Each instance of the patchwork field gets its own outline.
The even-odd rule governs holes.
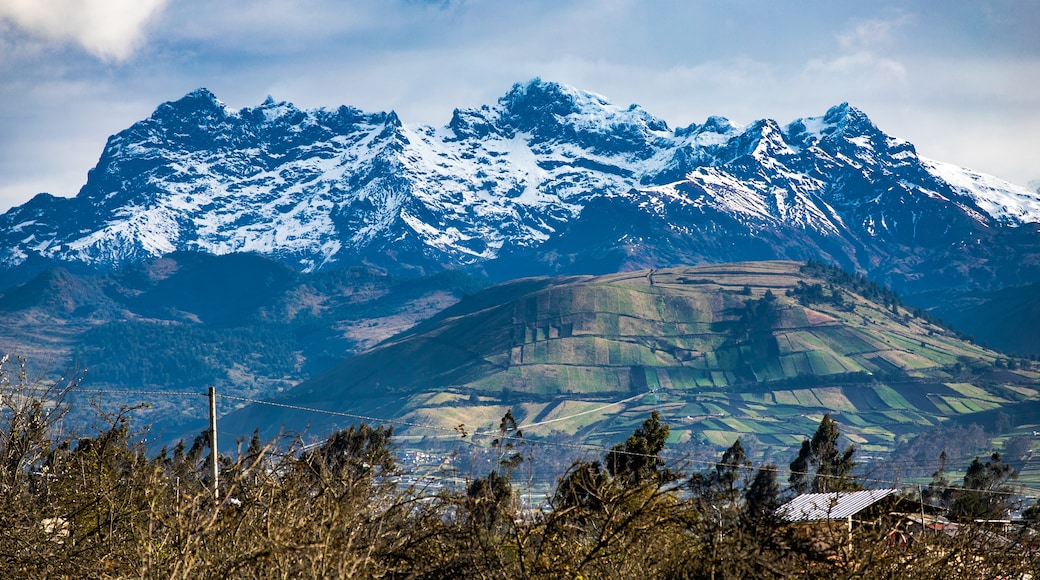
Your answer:
[[[791,453],[829,411],[838,421],[843,433],[867,455],[880,456],[904,440],[945,421],[958,420],[1040,398],[1040,372],[1026,363],[1006,370],[1007,357],[958,338],[957,334],[902,306],[891,294],[856,280],[846,283],[793,262],[763,262],[624,273],[598,277],[575,277],[524,285],[530,292],[508,284],[486,290],[398,337],[289,392],[287,399],[298,405],[322,404],[369,412],[402,421],[396,431],[405,446],[432,437],[450,437],[460,426],[469,432],[494,429],[505,410],[512,408],[528,438],[608,447],[630,431],[656,409],[673,428],[671,442],[675,447],[725,447],[741,436],[761,459]],[[248,409],[232,420],[262,423],[261,409]]]

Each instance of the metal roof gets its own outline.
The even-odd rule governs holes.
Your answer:
[[[775,513],[780,517],[790,522],[833,520],[844,519],[857,513],[886,497],[898,493],[898,489],[883,489],[879,490],[867,490],[852,492],[841,492],[806,494],[800,495],[777,509]]]

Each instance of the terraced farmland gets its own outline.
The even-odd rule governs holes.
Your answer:
[[[446,436],[463,424],[469,431],[493,428],[506,409],[512,408],[529,438],[560,438],[593,445],[611,445],[656,409],[673,428],[672,442],[727,446],[736,438],[754,436],[758,453],[788,452],[814,430],[824,412],[831,412],[846,435],[868,453],[884,453],[900,440],[946,420],[1013,406],[1040,397],[1040,371],[1028,368],[994,374],[991,370],[1001,355],[965,341],[893,303],[884,304],[810,274],[795,262],[760,262],[624,273],[605,276],[522,281],[495,287],[462,302],[416,328],[346,362],[332,372],[288,392],[287,402],[403,420],[398,439],[405,443]],[[265,417],[255,408],[231,419],[251,425],[293,420],[290,412]],[[827,300],[808,304],[799,299],[798,290],[818,283]]]

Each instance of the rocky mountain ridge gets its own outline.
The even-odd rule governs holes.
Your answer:
[[[863,112],[847,104],[785,125],[766,119],[741,127],[719,116],[676,130],[637,106],[620,107],[597,95],[538,79],[516,85],[494,105],[455,111],[447,127],[404,124],[395,113],[368,113],[349,107],[305,111],[270,98],[257,107],[232,110],[203,88],[158,107],[153,115],[112,137],[77,197],[63,198],[42,194],[0,216],[0,259],[6,287],[52,266],[104,271],[181,250],[222,254],[252,252],[273,257],[305,272],[363,264],[398,272],[429,272],[449,268],[483,269],[504,280],[522,274],[581,273],[751,259],[824,259],[905,290],[958,286],[995,286],[1040,281],[1040,195],[998,179],[920,157],[910,143],[883,133]]]

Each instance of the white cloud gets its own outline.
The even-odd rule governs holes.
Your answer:
[[[804,73],[808,79],[818,82],[822,79],[839,80],[850,82],[867,87],[890,88],[891,83],[900,83],[906,78],[906,67],[899,61],[864,51],[850,54],[841,55],[827,59],[813,59],[807,63]]]
[[[892,84],[902,83],[907,78],[907,69],[901,60],[888,54],[895,53],[894,45],[899,45],[899,30],[912,20],[907,14],[900,14],[890,19],[871,19],[855,21],[851,26],[835,35],[840,50],[835,54],[811,59],[806,63],[802,74],[808,79],[817,82],[839,82],[846,86],[858,86],[867,89],[889,89]]]
[[[895,33],[910,21],[910,17],[904,13],[896,17],[888,19],[870,19],[857,21],[850,29],[838,34],[837,38],[841,46],[848,51],[854,51],[872,50],[878,47],[890,44],[895,40]]]
[[[130,56],[142,37],[146,23],[162,9],[167,0],[0,0],[0,18],[9,20],[33,34],[55,41],[71,41],[80,45],[89,52],[100,58],[108,60],[125,60]]]
[[[293,0],[0,0],[0,171],[0,212],[40,190],[70,196],[82,185],[108,136],[147,116],[159,104],[205,85],[232,107],[255,106],[268,94],[304,107],[351,105],[370,111],[395,109],[405,122],[441,125],[450,119],[452,108],[494,103],[512,84],[537,76],[599,93],[620,104],[637,103],[677,127],[718,114],[743,124],[766,116],[782,122],[823,113],[828,107],[846,100],[867,112],[883,130],[916,143],[923,154],[1021,182],[1038,177],[1035,160],[1040,118],[1040,37],[1035,32],[1040,3],[987,0],[991,15],[976,0],[951,0],[935,11],[934,0],[879,0],[873,3],[740,1],[735,2],[606,0]],[[56,42],[89,48],[85,50],[53,50]]]

